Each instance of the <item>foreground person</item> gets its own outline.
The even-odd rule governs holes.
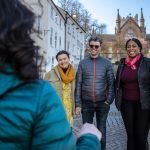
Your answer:
[[[56,92],[51,85],[47,81],[39,80],[38,73],[38,69],[35,58],[38,47],[34,46],[34,42],[30,37],[35,18],[33,13],[29,10],[18,0],[0,0],[0,69],[0,136],[0,149],[3,150],[77,150],[85,150],[98,150],[100,146],[99,142],[100,140],[100,133],[96,128],[90,125],[83,126],[85,132],[79,138],[76,145],[70,126],[67,120],[65,112],[59,97]],[[92,127],[92,132],[88,129]],[[95,131],[93,133],[93,127]]]

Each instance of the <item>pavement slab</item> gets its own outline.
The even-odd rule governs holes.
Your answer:
[[[107,126],[107,132],[106,137],[107,139],[106,150],[126,150],[126,144],[127,138],[126,133],[122,119],[120,112],[117,110],[114,104],[115,103],[113,103],[110,108],[110,112],[109,112],[106,124]],[[76,138],[77,136],[79,131],[82,126],[82,120],[81,116],[77,117],[77,115],[74,119],[75,125],[73,131]],[[149,148],[150,146],[150,133],[148,138],[149,144]],[[96,124],[95,122],[95,118],[94,120],[94,124]]]

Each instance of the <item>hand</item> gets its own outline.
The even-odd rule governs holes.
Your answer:
[[[75,112],[76,115],[80,115],[81,113],[81,107],[76,107]]]
[[[100,141],[102,137],[102,134],[93,124],[85,123],[82,127],[78,136],[79,137],[83,135],[88,133],[91,134],[95,135]]]

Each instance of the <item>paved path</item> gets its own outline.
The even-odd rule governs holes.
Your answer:
[[[109,150],[126,150],[126,135],[122,119],[120,114],[115,107],[114,103],[113,105],[112,103],[110,110],[107,121],[107,144],[106,149]],[[78,132],[82,125],[82,122],[81,117],[77,117],[79,118],[75,118],[75,126],[74,133],[76,136]],[[150,145],[150,134],[149,136],[149,139],[148,140]]]

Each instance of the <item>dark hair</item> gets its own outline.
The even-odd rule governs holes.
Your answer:
[[[99,42],[101,46],[102,42],[102,41],[99,37],[95,36],[92,36],[88,41],[90,46],[90,42],[92,41]]]
[[[0,0],[0,62],[3,63],[7,63],[11,64],[15,71],[17,75],[19,75],[21,79],[28,80],[33,80],[38,78],[38,69],[35,58],[36,52],[39,48],[38,47],[34,45],[34,41],[30,37],[34,22],[35,18],[34,13],[32,12],[24,5],[18,0]]]
[[[140,50],[141,53],[142,48],[142,44],[141,43],[138,39],[134,38],[131,39],[128,39],[125,45],[126,50],[128,45],[128,44],[130,41],[134,41],[138,46]]]
[[[63,50],[61,51],[60,51],[56,54],[56,58],[58,61],[58,56],[64,54],[66,54],[69,59],[70,57],[70,55],[67,51]]]

